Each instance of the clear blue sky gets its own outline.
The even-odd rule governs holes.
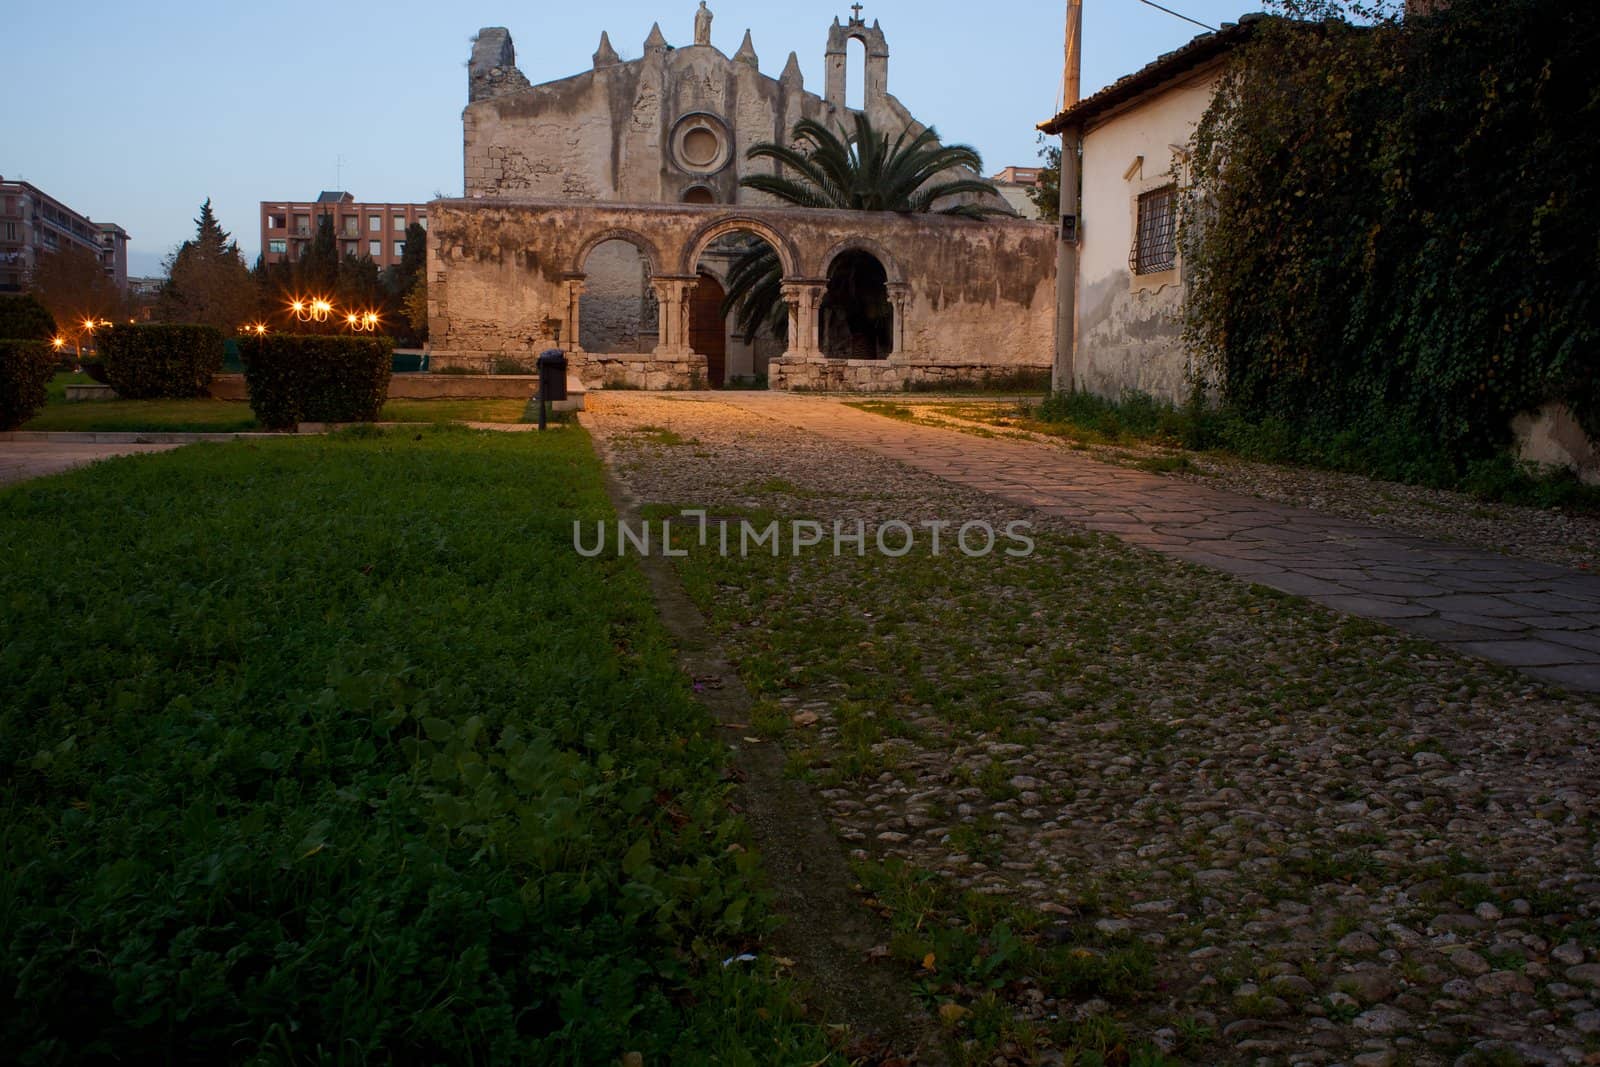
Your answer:
[[[213,4],[184,0],[136,3],[23,0],[6,8],[8,111],[0,140],[0,175],[25,179],[94,219],[119,223],[132,234],[130,272],[154,275],[164,254],[191,233],[199,204],[207,195],[252,262],[258,251],[258,203],[268,199],[307,199],[336,184],[367,200],[420,201],[462,190],[461,127],[470,39],[480,26],[505,25],[513,34],[520,68],[535,84],[584,71],[604,28],[624,59],[638,57],[652,21],[659,19],[669,43],[689,44],[697,0],[491,3],[339,0]],[[946,141],[974,144],[990,171],[1036,158],[1034,124],[1053,115],[1060,96],[1065,0],[959,3],[942,0],[881,0],[864,5],[864,18],[881,20],[891,50],[889,89],[921,120],[936,126]],[[763,71],[776,77],[791,50],[798,52],[808,90],[821,92],[826,31],[835,14],[849,17],[845,0],[773,3],[768,0],[713,0],[713,43],[730,55],[750,27]],[[1203,31],[1134,0],[1085,0],[1083,92],[1091,92]],[[1255,8],[1240,0],[1160,0],[1212,26]]]

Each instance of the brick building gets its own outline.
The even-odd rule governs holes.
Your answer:
[[[340,255],[369,256],[381,269],[399,265],[404,252],[406,230],[414,223],[427,227],[427,205],[412,203],[360,203],[347,191],[324,191],[313,202],[260,202],[260,234],[262,255],[268,264],[291,262],[300,258],[316,235],[322,216],[330,217]]]

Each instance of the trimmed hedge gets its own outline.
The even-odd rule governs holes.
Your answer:
[[[31,294],[0,296],[0,338],[49,341],[57,332],[57,326],[50,312]]]
[[[375,421],[386,400],[392,365],[393,340],[387,337],[358,337],[319,335],[272,335],[259,339],[247,338],[240,343],[251,408],[263,425],[271,429],[292,429],[301,421],[332,422]]]
[[[0,339],[0,431],[13,431],[28,421],[44,407],[47,399],[47,386],[55,371],[56,358],[49,344],[43,340],[23,339]]]
[[[121,397],[129,399],[202,396],[221,366],[223,358],[223,338],[220,331],[211,326],[170,324],[114,325],[100,335],[97,342],[109,382]]]

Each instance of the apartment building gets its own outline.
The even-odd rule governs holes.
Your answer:
[[[1039,210],[1028,193],[1038,185],[1041,168],[1034,167],[1008,166],[989,179],[1006,202],[1024,218],[1037,219],[1041,216]]]
[[[267,263],[274,264],[296,260],[302,255],[316,234],[322,218],[330,216],[340,255],[369,256],[381,269],[399,265],[404,252],[406,231],[413,222],[427,227],[426,205],[411,203],[379,203],[359,202],[348,191],[323,191],[314,202],[260,202],[260,232],[262,253]]]
[[[18,292],[24,288],[41,255],[72,247],[93,253],[119,288],[127,286],[127,232],[115,224],[94,222],[26,181],[5,179],[0,175],[0,292]]]
[[[129,235],[122,227],[114,223],[98,223],[97,226],[102,266],[120,289],[126,292],[128,287],[128,259],[127,250]]]

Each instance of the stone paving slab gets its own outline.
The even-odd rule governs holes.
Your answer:
[[[1036,442],[984,437],[886,418],[851,407],[841,398],[778,393],[725,393],[683,395],[684,402],[708,401],[741,408],[871,451],[1014,504],[1035,507],[1138,545],[1190,560],[1355,616],[1367,617],[1573,690],[1600,692],[1600,575],[1443,542],[1100,462],[1075,451]]]
[[[57,473],[116,456],[162,452],[182,446],[175,443],[114,443],[13,441],[0,441],[0,485]]]

